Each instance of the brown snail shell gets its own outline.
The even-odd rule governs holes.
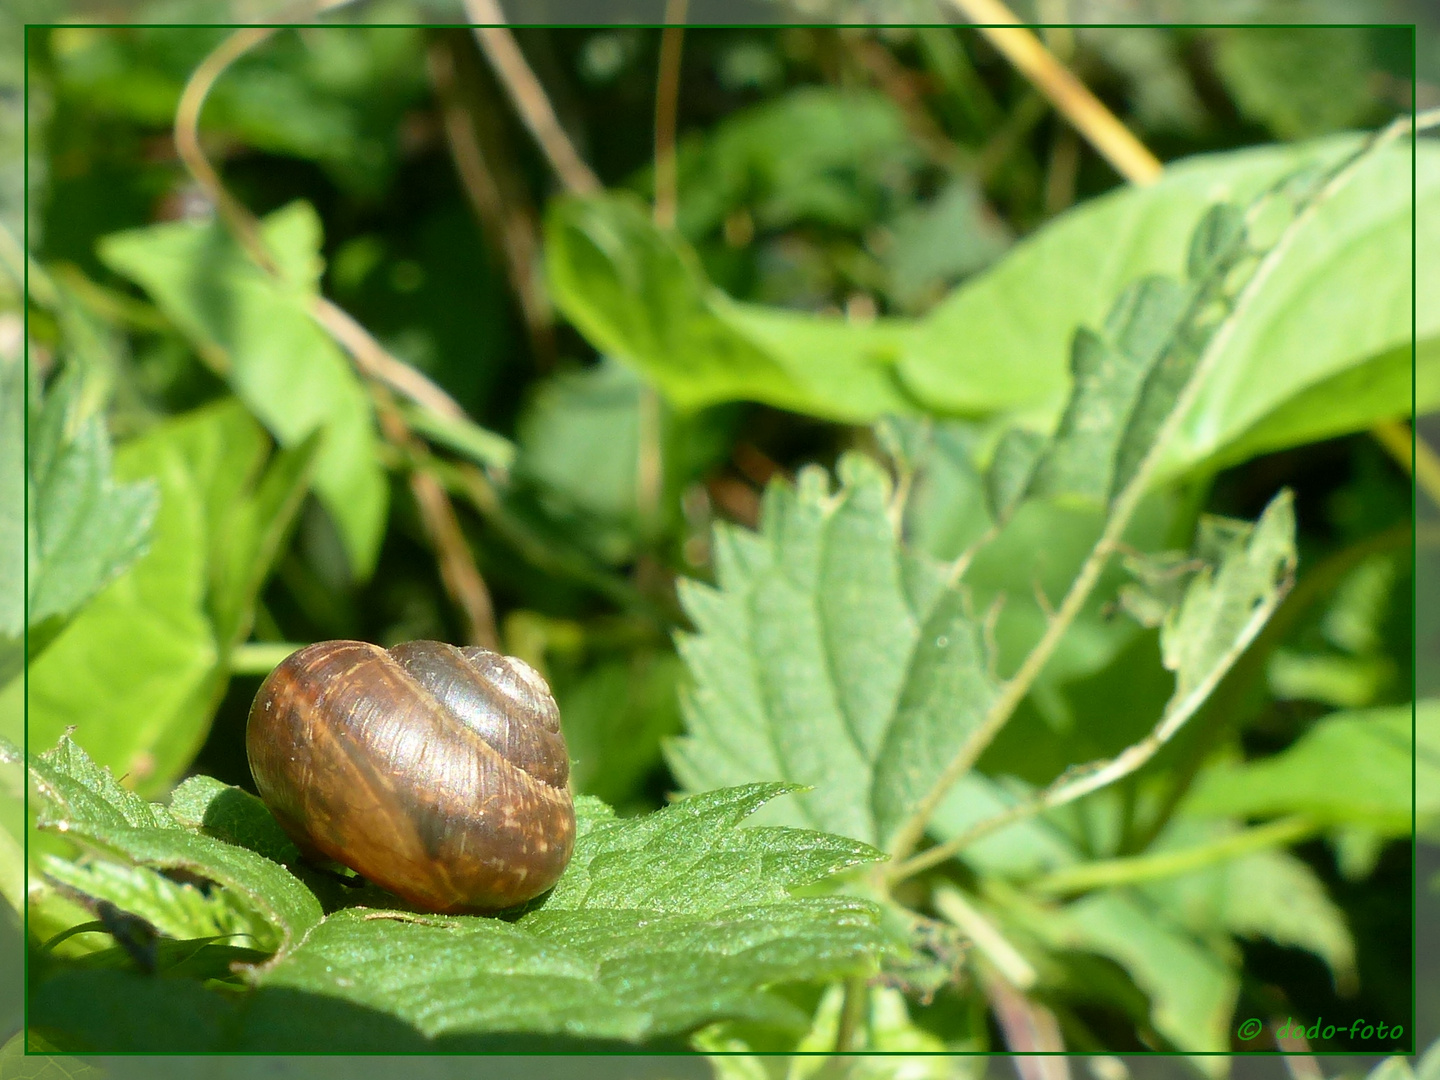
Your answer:
[[[359,641],[327,641],[300,649],[275,668],[262,685],[249,714],[246,740],[250,765],[259,793],[302,852],[336,860],[415,905],[432,911],[500,910],[539,896],[558,881],[572,853],[575,831],[568,758],[555,703],[543,679],[524,662],[480,648],[417,640],[387,649]]]

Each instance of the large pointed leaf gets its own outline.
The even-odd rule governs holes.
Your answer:
[[[1051,425],[1066,403],[1068,344],[1076,326],[1097,325],[1123,290],[1150,276],[1202,276],[1207,266],[1191,258],[1188,238],[1216,203],[1243,205],[1277,180],[1311,163],[1335,163],[1358,146],[1352,135],[1307,144],[1207,155],[1172,165],[1158,184],[1093,199],[1026,239],[989,271],[964,284],[921,319],[883,318],[867,323],[735,303],[708,286],[684,242],[655,230],[641,207],[607,200],[557,203],[548,226],[549,267],[557,304],[599,349],[637,368],[685,409],[726,400],[755,400],[834,419],[868,420],[893,411],[983,416],[1018,409],[1040,428]],[[1256,452],[1353,431],[1408,411],[1410,397],[1398,365],[1411,340],[1409,260],[1411,212],[1408,146],[1391,146],[1362,163],[1350,184],[1321,207],[1257,295],[1162,462],[1161,474],[1176,475],[1222,453],[1228,461]],[[1440,339],[1440,313],[1419,312],[1420,411],[1440,403],[1432,343]],[[1416,212],[1420,283],[1440,277],[1440,214]],[[1422,141],[1417,148],[1417,209],[1440,201],[1440,148]],[[1345,373],[1390,357],[1395,377],[1367,383],[1360,397]],[[1223,246],[1226,233],[1219,218],[1209,221],[1212,242]],[[1289,408],[1303,394],[1307,401],[1302,423]]]
[[[680,643],[696,685],[686,700],[687,736],[672,745],[669,759],[690,791],[774,777],[806,784],[815,789],[797,797],[785,819],[883,844],[916,805],[984,713],[994,693],[977,624],[962,592],[947,586],[939,567],[900,549],[887,512],[888,485],[876,465],[854,454],[840,462],[841,490],[831,495],[823,472],[803,472],[795,490],[773,484],[766,496],[758,535],[727,527],[716,531],[718,589],[686,582],[681,597],[698,631]]]
[[[427,1040],[546,1034],[635,1041],[683,1032],[721,1019],[746,1019],[803,1029],[807,1016],[769,987],[794,980],[831,980],[868,969],[885,943],[874,905],[846,897],[792,895],[792,890],[883,856],[859,841],[798,830],[738,827],[758,807],[788,790],[774,783],[706,793],[642,818],[618,819],[594,799],[579,799],[576,852],[560,884],[517,920],[432,916],[350,907],[323,918],[313,896],[278,864],[211,834],[237,819],[226,788],[207,781],[178,797],[174,813],[138,801],[66,743],[33,764],[45,804],[42,821],[116,867],[103,873],[50,859],[51,875],[90,895],[122,901],[184,929],[207,919],[224,928],[254,910],[279,936],[279,952],[264,966],[247,970],[250,990],[227,996],[121,971],[55,964],[41,978],[32,1002],[34,1022],[71,1044],[92,1049],[330,1050],[437,1047]],[[185,871],[215,881],[247,907],[236,914],[170,891],[163,898],[123,871],[127,864]],[[143,1018],[156,1009],[182,1010],[211,1020],[183,1034],[156,1032]],[[157,1001],[159,980],[172,988]]]

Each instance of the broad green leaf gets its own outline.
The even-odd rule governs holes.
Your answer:
[[[1048,225],[919,319],[883,318],[867,324],[736,303],[709,287],[684,242],[655,230],[641,206],[612,199],[557,203],[547,225],[549,269],[557,304],[598,349],[636,368],[684,409],[726,400],[754,400],[842,421],[870,420],[890,411],[980,416],[1015,410],[1037,429],[1051,426],[1066,401],[1068,343],[1076,326],[1095,325],[1125,288],[1156,274],[1175,279],[1208,266],[1202,252],[1222,249],[1231,220],[1216,204],[1243,204],[1304,165],[1335,163],[1357,148],[1355,137],[1341,136],[1315,143],[1213,154],[1172,165],[1159,183],[1094,199]],[[1161,463],[1161,477],[1174,476],[1220,455],[1227,463],[1254,452],[1345,433],[1409,411],[1409,393],[1397,373],[1355,396],[1345,373],[1395,355],[1411,341],[1409,259],[1411,210],[1408,147],[1390,146],[1361,163],[1353,179],[1302,227],[1285,258],[1259,289]],[[1440,148],[1420,142],[1416,214],[1420,281],[1439,276],[1440,216],[1422,210],[1440,197]],[[1416,333],[1423,358],[1440,335],[1440,316],[1422,311]],[[1188,238],[1203,219],[1208,242],[1192,257]],[[1420,411],[1440,403],[1434,395],[1419,400]],[[1290,405],[1306,394],[1304,414]],[[1351,302],[1363,289],[1366,305]]]
[[[66,736],[54,749],[30,760],[30,772],[42,800],[38,821],[41,828],[64,836],[102,860],[118,861],[119,865],[183,871],[214,882],[230,894],[230,902],[239,909],[237,917],[261,933],[262,940],[284,949],[299,941],[321,917],[321,907],[312,894],[283,867],[255,853],[185,828],[165,807],[146,802],[118,785],[107,771],[97,765]],[[110,894],[140,899],[135,879],[110,871]],[[78,882],[77,873],[61,871],[71,885]],[[144,905],[154,911],[156,899],[144,898]],[[91,876],[90,885],[104,885],[105,880]],[[55,872],[54,862],[47,860],[46,871]]]
[[[1111,891],[1088,896],[1053,914],[1052,940],[1071,948],[1108,957],[1125,968],[1151,1001],[1151,1019],[1156,1029],[1180,1051],[1221,1052],[1229,1047],[1229,1025],[1240,982],[1222,957],[1174,925],[1165,916],[1120,891]]]
[[[838,325],[820,318],[737,304],[706,282],[693,251],[678,236],[660,231],[638,200],[618,194],[586,199],[565,199],[554,202],[546,219],[546,263],[550,286],[558,307],[600,352],[625,362],[653,382],[683,411],[718,402],[751,399],[834,418],[865,419],[887,412],[914,411],[914,405],[893,380],[888,333]]]
[[[1256,852],[1172,877],[1147,881],[1136,888],[1159,908],[1201,938],[1221,930],[1245,939],[1263,937],[1278,944],[1306,949],[1326,962],[1339,988],[1353,988],[1355,977],[1355,947],[1343,912],[1326,894],[1323,883],[1304,861],[1284,850],[1271,849]],[[1149,851],[1176,852],[1220,838],[1236,830],[1233,824],[1182,816],[1173,820]]]
[[[30,412],[27,483],[29,588],[27,610],[30,627],[50,625],[42,635],[47,643],[64,622],[143,554],[158,507],[158,492],[153,480],[119,485],[112,479],[110,446],[102,415],[79,415],[80,380],[68,371],[53,382],[43,403]],[[23,378],[6,379],[5,396],[22,390]],[[8,623],[0,631],[16,637],[21,626]]]
[[[349,361],[308,313],[320,270],[320,226],[312,208],[298,202],[264,220],[262,234],[284,277],[280,282],[254,265],[218,222],[165,224],[105,237],[99,251],[109,267],[141,284],[209,362],[222,368],[235,392],[284,447],[298,446],[315,431],[323,431],[314,466],[315,490],[343,536],[353,573],[363,580],[373,569],[386,517],[387,486],[378,460],[372,406]]]
[[[248,627],[251,605],[304,488],[306,447],[278,455],[266,473],[261,473],[269,443],[262,429],[233,398],[155,427],[142,438],[122,446],[116,457],[116,476],[125,480],[152,479],[162,494],[148,553],[82,611],[29,669],[29,734],[37,745],[53,744],[72,724],[87,752],[144,791],[161,790],[186,766],[201,743],[225,682],[228,651]],[[0,693],[0,703],[21,692],[16,682]]]
[[[262,991],[282,987],[340,998],[404,1019],[430,1037],[457,1032],[541,1032],[635,1040],[681,1032],[725,1015],[795,1021],[794,1009],[761,987],[794,979],[828,978],[860,968],[880,942],[871,905],[843,898],[792,899],[788,890],[880,856],[869,847],[842,838],[773,828],[737,829],[742,818],[786,789],[780,785],[759,785],[690,798],[649,816],[600,825],[581,836],[566,874],[551,896],[513,925],[495,919],[383,917],[352,910],[331,915],[300,948],[261,977]],[[387,962],[403,954],[407,964]]]
[[[1002,396],[1006,405],[1054,416],[1063,404],[1065,346],[1076,325],[1093,325],[1126,286],[1151,274],[1180,278],[1189,260],[1189,237],[1210,206],[1224,202],[1243,205],[1281,177],[1310,162],[1333,163],[1355,149],[1356,139],[1344,136],[1315,143],[1208,155],[1170,165],[1160,182],[1145,189],[1127,189],[1087,202],[1023,242],[990,271],[955,291],[918,326],[899,364],[901,379],[932,409],[956,412],[993,408]],[[1395,268],[1409,264],[1411,211],[1408,147],[1394,146],[1372,156],[1299,232],[1282,263],[1259,291],[1169,453],[1163,470],[1169,475],[1224,451],[1266,416],[1333,376],[1410,343],[1410,279]],[[1440,197],[1440,149],[1422,142],[1418,148],[1417,236],[1422,281],[1439,273],[1429,232],[1440,219],[1422,208]],[[1336,393],[1313,403],[1311,437],[1327,437],[1363,426],[1338,388]],[[1368,422],[1408,412],[1409,393],[1374,399]],[[1421,344],[1440,335],[1440,318],[1422,313],[1416,335]],[[983,365],[955,361],[955,347],[961,341],[966,355],[992,359]],[[1366,305],[1351,302],[1362,289]]]
[[[979,723],[994,693],[976,622],[963,592],[946,586],[941,568],[900,548],[887,512],[888,486],[874,463],[852,454],[840,464],[841,489],[832,494],[822,471],[806,470],[794,490],[773,484],[766,493],[759,534],[719,527],[715,539],[718,588],[684,582],[681,598],[697,631],[679,644],[696,685],[684,701],[688,735],[670,747],[671,766],[689,791],[776,777],[809,785],[783,819],[884,844],[932,785],[967,735]]]
[[[1413,809],[1422,826],[1440,813],[1440,702],[1427,700],[1417,703],[1414,719],[1416,739],[1412,744],[1410,706],[1335,713],[1319,720],[1286,751],[1246,763],[1221,763],[1204,769],[1182,807],[1185,813],[1200,816],[1255,817],[1301,813],[1328,824],[1363,825],[1389,836],[1410,835]],[[1412,803],[1412,760],[1415,772]]]

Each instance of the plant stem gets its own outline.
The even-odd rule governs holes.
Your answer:
[[[526,60],[508,26],[497,0],[465,0],[465,11],[479,44],[511,99],[522,121],[535,139],[551,168],[571,194],[590,195],[603,191],[603,185],[582,158],[562,126],[541,84]]]
[[[1055,871],[1030,884],[1030,891],[1049,896],[1069,895],[1103,887],[1125,885],[1183,875],[1254,852],[1287,845],[1314,834],[1322,828],[1318,822],[1303,816],[1294,816],[1237,832],[1217,840],[1176,851],[1166,851],[1131,857],[1089,862]]]
[[[946,860],[986,835],[1017,822],[1076,800],[1135,772],[1153,757],[1199,709],[1266,624],[1289,589],[1288,584],[1273,593],[1252,612],[1246,624],[1216,664],[1181,698],[1168,704],[1160,721],[1148,735],[1110,760],[1096,762],[1071,770],[1036,796],[976,825],[958,837],[929,849],[893,867],[890,876],[892,881],[905,878]]]
[[[1440,455],[1405,422],[1397,420],[1383,422],[1374,426],[1370,432],[1376,440],[1436,506],[1440,506]]]
[[[1020,21],[1001,0],[951,0],[952,4],[972,22],[986,24],[979,27],[980,33],[1036,87],[1115,170],[1129,182],[1141,185],[1152,183],[1160,177],[1164,166],[1065,65],[1060,62],[1031,31],[1020,25]]]
[[[249,209],[229,192],[199,143],[198,123],[207,95],[230,64],[274,34],[277,27],[246,27],[228,36],[199,64],[186,83],[177,107],[173,131],[178,154],[193,178],[211,198],[232,235],[261,270],[275,279],[284,279],[262,237],[259,223]],[[467,420],[464,411],[444,391],[384,349],[352,316],[317,292],[309,299],[310,315],[350,354],[360,372],[373,382],[372,393],[382,434],[394,445],[411,449],[413,455],[429,454],[415,437],[387,391],[393,389],[449,420]],[[427,471],[411,470],[408,480],[427,532],[436,549],[443,584],[467,621],[470,642],[492,648],[498,641],[490,595],[461,532],[452,504],[442,486]],[[313,10],[317,13],[342,6],[350,0],[322,0]]]
[[[846,981],[835,1041],[835,1053],[847,1053],[854,1048],[855,1038],[864,1019],[868,1002],[868,981],[864,975],[857,974],[852,976]]]
[[[664,17],[665,25],[661,37],[654,120],[654,221],[661,230],[674,230],[676,222],[678,177],[675,145],[684,26],[688,4],[687,0],[666,0]]]

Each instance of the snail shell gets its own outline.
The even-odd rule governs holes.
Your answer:
[[[332,858],[417,906],[439,912],[499,910],[527,901],[555,885],[570,858],[575,832],[573,802],[568,787],[569,763],[555,703],[543,679],[522,661],[479,648],[418,640],[386,649],[358,641],[326,641],[309,646],[287,657],[266,679],[249,711],[246,751],[259,794],[303,853]]]

